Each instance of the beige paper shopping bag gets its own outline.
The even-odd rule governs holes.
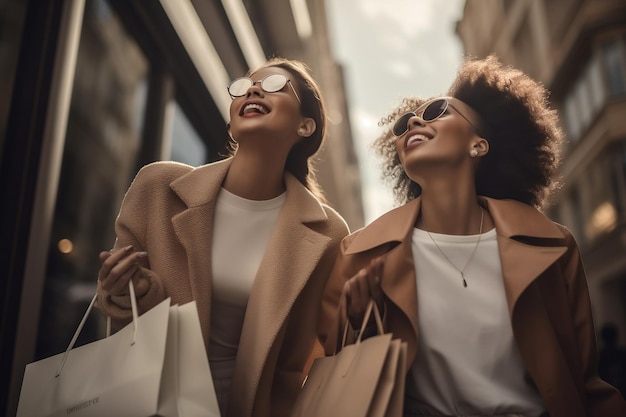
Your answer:
[[[406,344],[398,339],[392,340],[392,334],[384,334],[379,312],[373,300],[368,306],[361,331],[355,343],[351,345],[345,345],[347,326],[344,331],[343,348],[335,355],[316,359],[305,382],[294,407],[292,417],[309,417],[330,416],[353,417],[401,417],[403,410],[405,380]],[[373,309],[376,320],[378,335],[362,340],[363,331]]]

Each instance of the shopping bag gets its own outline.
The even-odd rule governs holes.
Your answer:
[[[345,417],[401,417],[403,413],[406,357],[406,343],[398,339],[392,339],[392,334],[384,334],[379,311],[374,302],[370,301],[364,317],[362,328],[355,343],[351,345],[345,345],[348,328],[347,322],[343,335],[342,349],[335,355],[316,359],[313,364],[294,406],[292,417],[340,416]],[[378,334],[362,341],[363,332],[373,310]]]
[[[159,403],[159,416],[194,417],[220,417],[219,408],[203,339],[195,301],[183,305],[170,307],[170,312],[164,368]]]
[[[219,416],[218,408],[209,366],[201,336],[199,320],[194,302],[179,306],[170,306],[170,299],[165,300],[139,317],[132,282],[130,286],[133,321],[112,336],[72,349],[96,300],[94,296],[66,352],[26,365],[16,417],[54,417],[58,416],[95,417],[142,417],[153,416],[174,417]]]

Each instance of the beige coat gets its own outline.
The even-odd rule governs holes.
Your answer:
[[[341,240],[349,232],[346,223],[335,211],[319,202],[296,178],[287,172],[284,178],[287,190],[286,199],[253,284],[243,325],[231,392],[228,416],[244,417],[287,416],[314,356],[324,354],[317,339],[317,322],[322,294]],[[116,248],[133,244],[136,250],[147,250],[151,283],[150,291],[139,300],[141,312],[146,311],[169,296],[173,304],[196,301],[206,347],[208,343],[211,303],[211,237],[215,200],[230,165],[231,159],[195,168],[172,162],[159,162],[146,166],[140,171],[126,194],[115,227],[117,237]],[[98,301],[100,307],[118,321],[118,325],[129,322],[130,311],[114,303],[106,292],[100,290]]]
[[[587,283],[578,249],[572,236],[564,227],[552,222],[533,208],[515,201],[481,198],[481,204],[487,209],[494,220],[510,317],[515,338],[528,373],[538,390],[551,417],[626,417],[626,404],[617,391],[597,376],[597,350]],[[388,330],[409,343],[407,371],[412,364],[419,346],[416,276],[411,247],[412,230],[420,210],[420,197],[382,216],[371,224],[347,237],[342,243],[340,254],[330,279],[324,302],[323,328],[330,328],[326,344],[327,354],[332,354],[336,346],[337,330],[342,327],[335,309],[344,282],[378,255],[386,258],[381,283],[385,298],[385,324]]]

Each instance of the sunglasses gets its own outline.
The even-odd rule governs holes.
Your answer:
[[[301,103],[299,96],[289,79],[285,75],[279,74],[271,74],[261,80],[256,82],[248,77],[241,77],[234,80],[231,83],[228,87],[228,91],[231,97],[232,98],[241,97],[245,95],[251,87],[257,83],[259,83],[262,90],[267,93],[274,93],[282,90],[287,83],[291,88],[299,103]]]
[[[449,99],[445,98],[438,98],[423,104],[423,105],[414,112],[409,112],[399,117],[393,126],[392,133],[397,137],[404,135],[409,129],[408,122],[413,117],[419,116],[425,122],[429,123],[436,120],[446,113],[448,106],[452,108],[462,117],[478,132],[478,128],[451,103]]]

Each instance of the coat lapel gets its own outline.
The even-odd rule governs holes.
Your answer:
[[[482,197],[482,202],[486,206],[494,221],[498,236],[497,236],[506,293],[509,309],[511,315],[520,296],[537,277],[559,259],[566,251],[565,238],[559,229],[547,218],[532,207],[510,200],[496,200]]]
[[[248,302],[235,369],[232,392],[237,394],[237,402],[248,407],[252,406],[266,362],[292,307],[331,241],[331,237],[319,233],[306,224],[328,220],[323,208],[314,196],[291,174],[286,173],[285,178],[287,195],[254,282]],[[247,416],[252,410],[243,410]]]
[[[416,287],[416,280],[411,243],[413,227],[419,213],[421,200],[418,198],[383,215],[361,231],[355,239],[346,250],[347,255],[368,251],[383,245],[388,245],[393,248],[386,253],[382,280],[381,285],[384,293],[395,306],[402,310],[405,320],[395,315],[387,315],[387,320],[398,320],[397,324],[388,322],[386,324],[397,330],[399,337],[408,342],[407,359],[407,367],[411,364],[416,353],[418,334],[418,327]]]
[[[211,263],[212,219],[214,214],[215,200],[230,165],[231,158],[211,164],[202,166],[193,170],[171,183],[171,187],[188,207],[188,208],[171,219],[178,239],[186,251],[188,259],[189,279],[193,298],[197,304],[205,345],[208,346],[208,332],[204,329],[209,329],[210,320],[211,278],[212,267]]]

